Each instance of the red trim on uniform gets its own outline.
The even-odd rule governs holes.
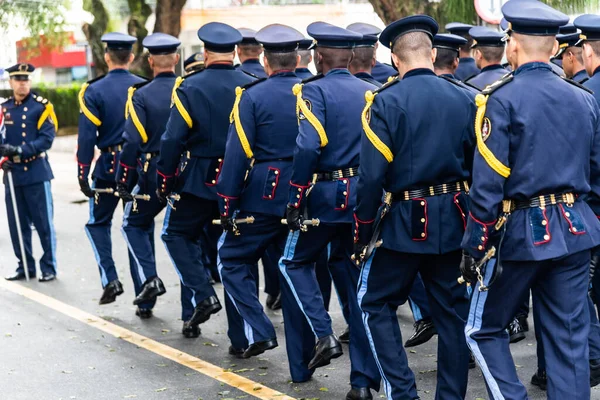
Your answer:
[[[226,199],[238,199],[238,197],[227,196],[220,193],[217,193],[218,196]]]
[[[173,177],[173,175],[166,175],[157,170],[157,174],[164,178],[165,180]]]
[[[278,186],[280,173],[280,169],[278,168],[273,167],[269,166],[267,171],[278,171],[275,175],[275,186],[272,186],[272,190],[271,195],[270,197],[263,194],[262,198],[266,200],[273,200],[275,197],[275,193]]]
[[[77,162],[79,166],[83,167],[87,167],[91,165],[89,164],[84,164],[78,161],[79,162]]]
[[[136,167],[131,166],[127,165],[120,161],[119,164],[123,167],[129,169],[135,169]]]
[[[495,225],[497,221],[497,220],[490,222],[489,223],[483,222],[479,220],[473,216],[472,212],[469,212],[469,217],[475,221],[476,222],[482,225],[487,226]]]
[[[586,233],[586,231],[585,230],[579,231],[573,231],[575,228],[572,223],[570,219],[566,216],[566,212],[562,204],[559,204],[562,214],[564,218],[568,223],[570,228],[569,229],[570,232],[575,235],[581,235]]]
[[[349,190],[350,185],[350,181],[349,178],[341,178],[336,180],[336,182],[339,182],[341,180],[346,180],[346,193],[344,207],[336,207],[335,210],[338,211],[343,211],[347,210],[348,206],[348,201],[350,193],[350,188]]]
[[[424,198],[414,198],[413,201],[420,201],[424,202],[424,216],[425,220],[424,227],[424,232],[425,236],[421,238],[414,238],[411,240],[416,241],[423,241],[427,240],[428,236],[427,230],[428,226],[428,204],[426,199]]]
[[[366,221],[360,220],[356,215],[355,213],[354,216],[355,221],[361,224],[369,224],[374,222],[376,220],[374,219]]]
[[[454,197],[454,203],[455,205],[458,209],[460,213],[461,217],[463,221],[463,229],[466,230],[467,221],[466,218],[464,211],[462,209],[458,200],[458,196],[462,193],[460,192],[458,193],[456,193]]]
[[[215,184],[211,183],[210,184],[205,182],[205,185],[209,187],[212,187],[217,185],[219,177],[221,173],[224,160],[224,156],[220,159],[222,160],[217,167],[218,171],[215,176],[214,180]]]
[[[539,245],[547,243],[551,241],[552,237],[549,230],[549,220],[546,214],[546,209],[542,209],[542,214],[546,223],[545,228],[548,239],[543,241],[538,242],[534,242],[534,245]]]
[[[289,184],[294,187],[298,187],[301,188],[306,189],[310,187],[310,184],[309,184],[305,186],[298,184],[296,184],[291,181],[290,180]]]

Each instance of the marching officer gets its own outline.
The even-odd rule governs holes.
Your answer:
[[[370,74],[371,78],[379,83],[378,87],[387,82],[390,77],[397,75],[397,71],[391,66],[377,61],[376,57],[376,53],[378,46],[377,40],[372,45],[373,48],[375,64],[371,68]],[[346,29],[363,34],[363,36],[368,36],[377,38],[381,32],[381,29],[373,25],[365,23],[354,23],[349,25],[348,25]],[[362,43],[365,48],[369,46],[368,43],[372,42],[372,37],[365,42]]]
[[[568,23],[569,17],[540,2],[533,0],[506,3],[501,10],[509,23],[507,57],[515,68],[514,72],[483,91],[477,100],[476,134],[477,140],[473,171],[473,185],[470,192],[471,208],[462,247],[470,256],[465,255],[462,267],[464,277],[476,284],[465,333],[470,347],[484,374],[490,396],[494,399],[525,399],[528,394],[519,379],[510,352],[506,327],[532,288],[534,314],[539,313],[539,325],[547,371],[548,399],[590,399],[590,372],[588,346],[590,319],[588,300],[590,250],[600,242],[600,224],[594,212],[583,198],[588,196],[596,200],[600,192],[600,108],[590,93],[580,85],[561,78],[552,72],[549,59],[559,48],[555,38],[560,26]],[[494,249],[498,255],[475,271],[475,261],[493,255]],[[563,115],[578,115],[566,120]]]
[[[569,34],[560,34],[556,36],[556,38],[559,44],[559,49],[554,58],[561,60],[561,65],[567,78],[574,80],[578,83],[583,84],[590,78],[583,63],[583,51],[581,47],[577,45],[580,40],[580,34],[576,32]]]
[[[308,68],[310,64],[313,60],[312,51],[313,40],[309,38],[305,38],[300,41],[298,49],[298,55],[300,56],[300,60],[295,70],[296,76],[302,80],[310,78],[314,76],[312,72]]]
[[[264,312],[257,295],[258,278],[256,264],[268,247],[274,246],[280,258],[285,245],[288,230],[280,221],[284,215],[291,174],[293,155],[297,137],[296,100],[291,88],[300,81],[293,71],[298,63],[297,46],[304,36],[295,29],[279,24],[265,26],[256,35],[256,40],[263,46],[265,53],[264,62],[269,78],[256,81],[236,89],[237,97],[233,110],[223,166],[217,186],[222,225],[226,233],[221,237],[219,250],[220,270],[226,292],[232,299],[232,304],[243,319],[246,326],[245,337],[230,336],[233,348],[244,349],[243,357],[247,358],[258,355],[277,346],[277,339],[273,325]],[[301,312],[288,285],[282,279],[281,286],[287,348],[291,375],[294,382],[302,382],[308,380],[314,371],[307,368],[314,345],[314,337],[306,319],[297,317]],[[253,223],[237,225],[235,221],[250,217],[254,218]]]
[[[196,337],[199,333],[199,324],[205,322],[222,308],[214,290],[210,284],[202,262],[202,253],[198,241],[207,223],[219,216],[216,189],[216,185],[222,166],[230,114],[235,100],[235,88],[256,80],[242,71],[237,71],[233,66],[235,47],[242,39],[242,35],[235,29],[223,23],[211,22],[198,29],[198,36],[205,46],[204,52],[205,68],[184,78],[178,78],[173,89],[172,107],[165,132],[161,139],[160,152],[157,168],[158,197],[163,202],[169,202],[161,236],[168,253],[181,279],[183,332],[186,337]],[[181,156],[185,155],[180,166]]]
[[[472,98],[463,88],[452,81],[437,77],[432,66],[437,54],[431,42],[439,27],[433,18],[421,14],[399,20],[389,25],[380,36],[381,43],[391,48],[393,59],[400,73],[401,81],[394,81],[374,93],[366,93],[367,105],[362,115],[364,134],[362,139],[357,204],[355,211],[355,259],[363,258],[358,300],[373,353],[380,367],[387,399],[418,399],[414,376],[408,365],[396,316],[396,307],[405,302],[416,274],[420,272],[429,297],[433,320],[439,332],[436,399],[464,399],[467,387],[469,352],[464,339],[464,326],[468,311],[468,300],[466,288],[458,284],[460,258],[460,235],[464,230],[474,137],[473,124],[475,109]],[[386,190],[384,205],[380,207],[381,193]],[[426,110],[437,110],[434,114]]]
[[[243,39],[237,46],[237,55],[241,64],[237,67],[243,71],[260,78],[266,78],[267,75],[260,61],[260,56],[263,52],[263,50],[259,43],[255,40],[256,31],[248,28],[239,28],[238,30]]]
[[[363,38],[355,43],[354,50],[354,55],[348,69],[355,76],[379,88],[383,85],[372,77],[371,73],[376,61],[376,51],[375,47],[378,41],[379,29],[369,24],[359,23],[355,23],[348,26],[346,29],[362,34]]]
[[[184,62],[184,69],[187,75],[188,74],[189,74],[196,71],[201,70],[204,68],[204,58],[202,53],[198,52],[196,52],[187,58]]]
[[[126,109],[127,119],[123,136],[123,148],[116,177],[117,191],[126,204],[123,221],[122,231],[130,253],[130,266],[136,297],[133,303],[138,306],[136,313],[142,319],[150,318],[157,297],[166,292],[165,286],[157,274],[156,267],[154,241],[154,219],[165,206],[156,197],[156,164],[159,153],[161,136],[164,132],[170,112],[171,92],[176,78],[175,67],[179,61],[179,56],[176,52],[180,42],[172,36],[162,33],[155,33],[144,38],[143,45],[150,53],[148,61],[153,73],[153,80],[136,84],[130,88]],[[149,201],[135,201],[132,195],[149,195]],[[133,191],[129,189],[134,186]]]
[[[436,50],[436,57],[434,63],[434,72],[439,76],[445,79],[450,80],[462,87],[469,92],[474,100],[475,96],[480,90],[459,80],[454,75],[459,65],[459,61],[460,47],[467,43],[467,39],[457,35],[451,34],[437,33],[433,39],[433,46]]]
[[[480,69],[479,74],[465,80],[464,82],[481,90],[493,83],[509,72],[501,64],[504,53],[505,43],[503,40],[504,35],[498,32],[482,26],[478,26],[470,29],[469,34],[473,39],[473,43],[471,47],[474,52],[476,66]]]
[[[294,93],[297,97],[297,110],[300,127],[294,157],[286,219],[290,230],[283,256],[280,262],[280,270],[290,286],[298,304],[318,340],[314,356],[308,365],[309,369],[325,366],[333,359],[342,355],[342,347],[332,331],[331,320],[324,307],[314,273],[314,262],[331,241],[331,256],[337,260],[328,264],[339,295],[349,306],[351,377],[351,389],[346,399],[372,399],[370,389],[379,389],[380,377],[368,348],[368,344],[355,296],[359,271],[350,259],[352,253],[351,214],[355,201],[356,176],[359,162],[360,112],[364,105],[364,92],[376,87],[351,75],[347,68],[352,58],[354,42],[362,39],[362,35],[324,22],[314,22],[307,27],[308,34],[316,40],[315,61],[321,74],[294,87]],[[319,226],[305,226],[313,222],[311,218],[320,220]]]
[[[573,23],[569,23],[560,27],[558,32],[557,39],[558,40],[560,36],[565,35],[579,34],[578,30]],[[562,59],[558,55],[554,55],[556,56],[551,57],[551,63],[559,66],[562,70]],[[506,26],[501,25],[501,29],[504,31],[506,30]],[[559,47],[559,53],[562,48]],[[559,45],[561,44],[559,41]],[[505,19],[502,20],[505,21]]]
[[[117,296],[123,293],[123,287],[119,280],[112,255],[111,228],[113,215],[120,199],[111,193],[116,189],[115,179],[122,147],[125,120],[124,113],[129,87],[145,80],[127,71],[133,59],[132,46],[137,41],[135,37],[119,33],[113,32],[103,35],[101,39],[106,45],[106,52],[104,58],[108,66],[109,72],[84,84],[79,94],[80,109],[77,156],[79,185],[83,194],[89,197],[90,217],[85,229],[92,246],[99,267],[103,291],[99,304],[108,304],[114,302]],[[88,181],[95,145],[100,149],[100,155],[96,162],[92,176],[93,184],[91,188]],[[96,193],[97,188],[109,193]]]
[[[4,172],[5,198],[10,235],[15,255],[18,260],[18,266],[15,273],[5,278],[10,281],[26,279],[24,268],[28,268],[29,277],[36,277],[36,267],[32,252],[32,237],[31,224],[37,230],[44,254],[40,260],[41,275],[38,281],[45,282],[55,280],[57,272],[56,251],[56,237],[53,221],[53,201],[50,181],[54,178],[46,151],[51,148],[58,127],[57,120],[52,104],[46,99],[32,92],[29,76],[35,69],[34,65],[22,63],[6,69],[9,74],[13,96],[2,104],[5,129],[0,139],[0,156],[9,158],[1,165]],[[14,193],[8,187],[7,170],[13,175]],[[19,234],[23,238],[25,255],[20,252]],[[12,206],[12,196],[16,197],[18,216]],[[20,222],[21,232],[17,232],[16,217]]]
[[[451,22],[446,25],[445,28],[448,32],[462,37],[466,39],[468,42],[460,46],[459,65],[455,73],[456,78],[464,82],[468,79],[478,74],[480,70],[476,65],[475,60],[472,56],[471,47],[473,43],[473,39],[469,34],[470,29],[474,27],[471,25],[458,22]]]

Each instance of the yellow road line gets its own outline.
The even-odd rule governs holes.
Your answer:
[[[12,282],[0,280],[0,287],[34,301],[113,336],[126,341],[198,372],[206,376],[231,386],[262,400],[296,400],[291,397],[244,377],[231,372],[227,372],[222,368],[207,362],[198,358],[109,322],[95,315],[91,314],[36,291]]]

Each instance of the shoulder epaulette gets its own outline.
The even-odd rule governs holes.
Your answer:
[[[397,73],[393,75],[392,75],[387,78],[386,83],[393,81],[399,78],[399,74]]]
[[[259,76],[256,75],[247,71],[243,70],[241,68],[239,69],[238,70],[254,78],[259,79]]]
[[[305,79],[301,81],[301,84],[304,84],[309,83],[315,81],[324,77],[326,75],[324,75],[320,73],[318,74],[313,76]]]
[[[582,84],[588,81],[589,79],[589,77],[587,77],[582,80],[583,81],[577,82],[581,84]]]
[[[45,105],[46,104],[48,103],[48,99],[45,98],[36,94],[32,93],[32,97],[37,101]]]
[[[372,92],[374,95],[379,93],[388,88],[401,81],[400,80],[400,79],[395,78],[391,80],[390,80],[383,85],[382,87],[378,88]]]
[[[464,89],[468,85],[469,87],[477,89],[478,92],[479,90],[479,89],[472,85],[470,85],[466,82],[463,82],[445,75],[439,75],[439,77],[455,85]]]
[[[45,121],[48,120],[53,124],[56,131],[58,131],[58,124],[57,117],[54,110],[54,106],[45,98],[34,93],[32,93],[32,97],[38,102],[42,104],[45,108],[38,121],[37,128],[40,129]]]
[[[470,75],[463,80],[461,81],[464,82],[465,82],[477,76],[478,74],[479,76],[479,73],[475,73],[471,75]]]
[[[565,81],[591,94],[594,94],[594,92],[580,83],[577,82],[571,79],[555,74]]]
[[[105,75],[101,75],[97,77],[86,82],[86,83],[88,86],[95,82],[96,82],[104,78],[105,76],[106,78],[106,73]]]
[[[469,89],[473,89],[477,91],[477,92],[481,92],[481,89],[478,87],[468,82],[455,81],[457,82],[461,85],[463,85],[467,87]]]
[[[153,81],[151,80],[145,80],[147,81],[140,82],[135,84],[130,87],[132,87],[137,90],[138,89],[146,85],[151,82]]]
[[[501,87],[505,85],[513,80],[514,76],[513,72],[511,71],[495,82],[489,85],[480,92],[484,95],[489,95]]]
[[[253,86],[254,86],[259,83],[263,82],[267,80],[267,78],[260,78],[247,84],[240,87],[245,90]]]

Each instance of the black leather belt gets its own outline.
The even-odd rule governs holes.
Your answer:
[[[286,161],[289,162],[293,161],[293,156],[291,157],[278,158],[266,159],[259,159],[261,160],[256,159],[254,163],[256,164],[268,162],[282,161]]]
[[[468,182],[464,181],[457,182],[437,185],[436,185],[425,188],[411,190],[395,193],[393,197],[394,201],[405,201],[412,200],[417,198],[421,198],[434,196],[451,193],[455,193],[463,191],[468,192],[469,188]]]
[[[569,204],[573,204],[577,197],[572,193],[562,193],[560,194],[543,195],[531,199],[522,201],[510,200],[503,200],[503,213],[509,213],[515,210],[540,207],[541,208],[551,205],[555,205],[560,203]]]
[[[349,167],[351,168],[337,170],[328,172],[318,172],[314,174],[313,179],[315,181],[330,181],[344,178],[348,178],[353,177],[358,175],[358,167]]]
[[[100,151],[103,153],[108,153],[119,152],[121,151],[123,147],[122,144],[117,144],[119,145],[109,146],[105,148],[101,148]]]

